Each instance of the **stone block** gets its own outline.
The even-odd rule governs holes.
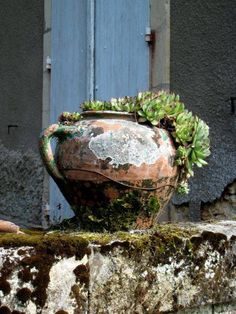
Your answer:
[[[235,313],[236,289],[236,222],[232,221],[223,221],[209,224],[203,223],[166,224],[158,225],[151,231],[130,233],[120,232],[113,234],[84,233],[72,232],[36,232],[17,235],[13,234],[4,234],[0,236],[0,313],[24,313],[28,314],[39,313],[45,314],[88,313],[183,313]]]

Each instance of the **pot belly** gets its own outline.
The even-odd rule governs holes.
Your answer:
[[[92,180],[97,173],[114,181],[132,181],[135,186],[144,187],[141,185],[151,180],[156,188],[159,181],[164,178],[175,177],[178,171],[174,164],[175,154],[175,149],[171,139],[166,131],[155,128],[151,128],[127,121],[118,121],[114,122],[100,121],[94,121],[86,125],[76,134],[71,138],[59,144],[57,155],[58,167],[67,179],[72,180],[85,180],[87,176]],[[87,171],[86,175],[79,171]]]
[[[84,129],[65,141],[59,143],[57,151],[57,161],[58,167],[66,181],[58,184],[65,197],[78,217],[82,229],[103,231],[127,230],[131,228],[143,228],[150,227],[154,224],[158,214],[168,201],[177,183],[178,171],[174,164],[175,150],[171,139],[166,131],[155,128],[148,128],[132,122],[124,121],[107,122],[99,120],[90,122],[82,127]]]
[[[177,178],[173,177],[167,181],[163,180],[160,189],[146,188],[133,188],[134,182],[122,182],[118,183],[105,178],[98,176],[92,180],[69,180],[66,184],[58,185],[78,218],[79,228],[83,230],[98,231],[102,232],[104,230],[113,232],[120,230],[143,229],[150,228],[155,224],[160,213],[172,195]],[[166,184],[167,182],[171,182],[171,184]]]

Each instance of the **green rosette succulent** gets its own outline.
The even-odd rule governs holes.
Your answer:
[[[66,125],[70,124],[74,124],[73,123],[80,120],[81,118],[81,116],[79,112],[71,112],[73,113],[67,112],[62,112],[58,119],[59,123],[68,124]]]
[[[176,164],[180,169],[179,182],[177,192],[181,194],[186,194],[189,192],[188,179],[194,175],[193,166],[201,167],[207,165],[206,159],[210,154],[209,128],[205,122],[186,109],[184,104],[180,100],[179,95],[162,91],[155,93],[148,91],[139,93],[136,97],[113,98],[109,101],[86,101],[81,106],[83,111],[92,110],[100,111],[103,110],[108,110],[132,113],[136,113],[135,114],[139,123],[148,123],[156,127],[164,128],[170,132],[174,140],[176,148]],[[71,113],[63,112],[59,118],[60,123],[71,123],[77,121],[82,118],[78,112]]]

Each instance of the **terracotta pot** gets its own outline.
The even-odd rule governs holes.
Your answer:
[[[45,166],[78,217],[80,229],[104,231],[126,230],[134,228],[150,228],[155,222],[158,214],[168,201],[177,184],[178,170],[174,163],[176,151],[171,138],[166,130],[139,124],[135,120],[135,116],[131,114],[105,111],[95,112],[88,111],[83,113],[83,119],[71,125],[61,124],[53,124],[44,131],[40,139],[40,150]],[[50,142],[51,138],[57,138],[57,146],[54,157],[51,149]]]

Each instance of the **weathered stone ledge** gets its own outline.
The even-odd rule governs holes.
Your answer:
[[[203,224],[161,225],[146,233],[119,233],[113,234],[67,233],[58,232],[44,233],[36,232],[24,235],[5,234],[0,236],[0,313],[30,313],[54,314],[77,313],[177,313],[234,313],[236,298],[236,221],[223,221],[215,223]]]

